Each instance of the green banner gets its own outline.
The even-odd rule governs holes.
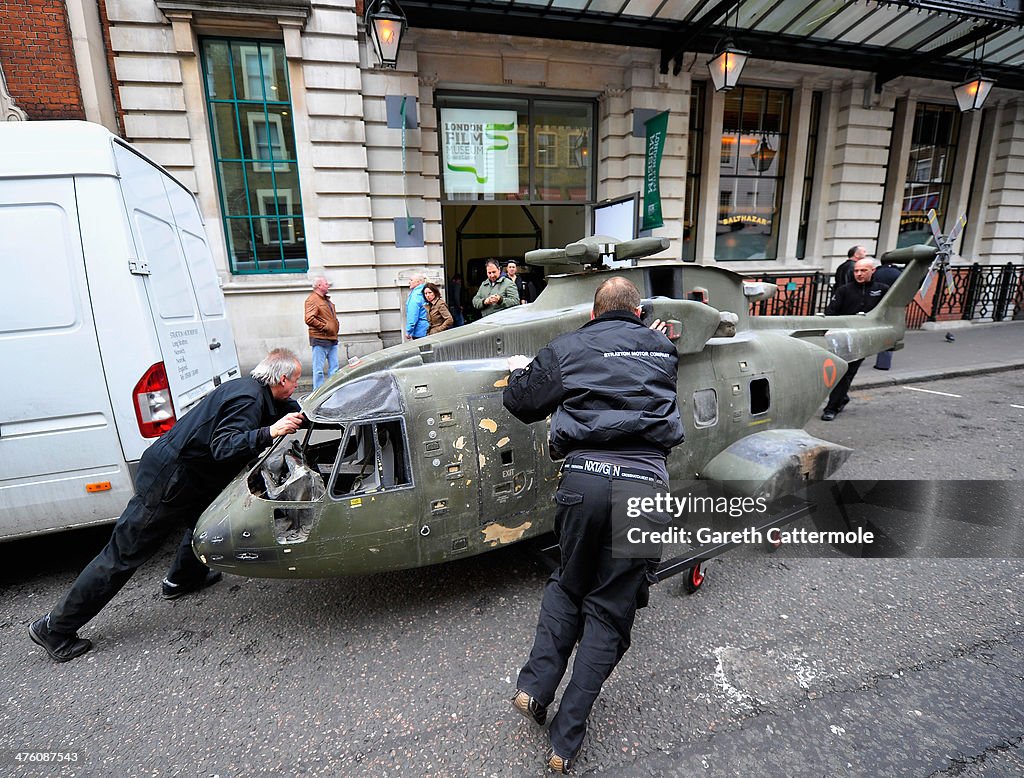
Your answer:
[[[646,134],[646,150],[643,201],[643,210],[641,230],[649,230],[663,226],[659,171],[666,137],[669,112],[665,111],[652,117],[645,122]]]

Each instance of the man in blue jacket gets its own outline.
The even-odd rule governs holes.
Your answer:
[[[424,337],[427,333],[429,326],[425,299],[423,291],[426,283],[426,277],[421,274],[414,274],[409,281],[410,294],[406,302],[406,322],[405,333],[408,339],[416,339]]]
[[[77,630],[91,619],[119,592],[136,570],[159,550],[168,535],[183,526],[187,529],[162,587],[162,597],[171,600],[214,584],[222,577],[195,558],[192,548],[192,531],[200,515],[246,464],[278,437],[295,432],[305,421],[297,403],[290,400],[302,373],[297,355],[286,349],[276,349],[260,362],[249,377],[225,382],[204,398],[143,454],[135,480],[135,494],[116,523],[107,546],[90,562],[56,606],[29,626],[30,639],[45,649],[54,661],[66,662],[91,650],[92,642],[78,637]]]
[[[558,773],[569,772],[583,744],[588,718],[602,686],[629,647],[636,609],[646,604],[650,570],[657,559],[625,558],[612,552],[613,519],[625,487],[651,497],[668,490],[667,453],[683,440],[684,431],[677,402],[677,352],[658,320],[650,329],[640,321],[640,294],[636,287],[624,277],[611,277],[600,286],[595,295],[591,321],[579,329],[559,337],[540,350],[532,362],[522,356],[509,358],[511,374],[502,399],[506,408],[523,423],[535,423],[550,415],[550,457],[565,460],[556,492],[555,528],[560,550],[560,566],[546,583],[532,651],[519,675],[512,707],[536,723],[542,725],[578,640],[572,674],[549,730],[548,767]]]

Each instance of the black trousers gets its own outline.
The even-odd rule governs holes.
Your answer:
[[[206,489],[201,494],[188,484],[189,478],[183,465],[162,459],[153,447],[143,455],[136,479],[136,492],[117,521],[107,545],[81,572],[69,590],[50,612],[49,628],[56,633],[72,634],[93,618],[129,580],[136,570],[156,553],[170,533],[186,529],[167,576],[172,582],[187,585],[200,582],[209,569],[196,558],[191,547],[192,531],[198,518],[214,497]]]
[[[847,371],[830,393],[825,409],[838,412],[844,401],[849,401],[848,392],[854,378],[864,360],[862,359],[850,362]]]
[[[648,581],[647,574],[653,560],[612,557],[612,478],[603,475],[566,471],[556,491],[555,529],[561,551],[561,564],[545,585],[533,648],[516,684],[543,705],[550,705],[565,672],[574,646],[579,641],[571,677],[549,731],[551,745],[557,754],[571,759],[578,753],[585,735],[587,719],[604,683],[629,647],[637,604],[646,604]],[[657,492],[653,484],[649,493]]]

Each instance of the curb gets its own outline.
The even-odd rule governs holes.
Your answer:
[[[862,371],[855,380],[850,390],[856,390],[887,387],[913,383],[925,382],[984,374],[1006,372],[1024,369],[1024,361],[1020,362],[1008,362],[985,363],[968,367],[908,372],[900,375],[872,377],[862,381],[856,380],[861,377]]]

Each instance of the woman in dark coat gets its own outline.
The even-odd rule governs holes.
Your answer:
[[[450,329],[454,324],[453,317],[441,295],[438,287],[432,283],[427,283],[423,291],[425,300],[429,326],[426,334],[430,335]]]

